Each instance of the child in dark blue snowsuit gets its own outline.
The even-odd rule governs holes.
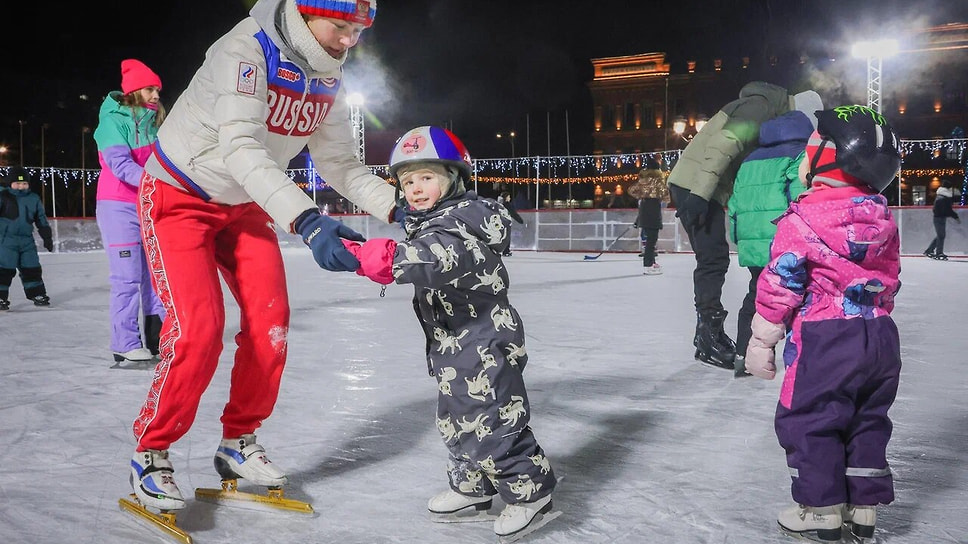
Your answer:
[[[39,306],[48,306],[49,302],[42,276],[42,271],[33,234],[35,224],[43,240],[44,246],[48,251],[53,251],[52,230],[47,220],[40,198],[30,190],[30,173],[22,167],[10,167],[0,182],[0,310],[9,310],[9,289],[15,274],[19,270],[25,296]]]

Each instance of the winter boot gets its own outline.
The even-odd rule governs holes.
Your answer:
[[[10,306],[10,302],[9,301],[4,299],[5,300],[0,300],[0,311],[2,311],[9,310]]]
[[[50,300],[47,295],[37,295],[30,298],[36,306],[50,306]],[[944,259],[947,260],[947,258]]]
[[[832,505],[834,506],[816,507],[801,505],[794,506],[779,513],[777,520],[781,530],[791,535],[821,542],[837,542],[841,540],[844,504]]]
[[[168,457],[168,450],[147,450],[142,452],[135,452],[130,462],[131,470],[129,481],[138,500],[142,505],[164,511],[181,509],[185,507],[185,501],[173,478],[173,469]]]
[[[146,362],[152,360],[152,355],[149,350],[142,348],[137,348],[124,352],[114,352],[113,355],[114,360],[119,363],[124,361],[135,362]]]
[[[162,323],[161,316],[153,314],[144,316],[144,323],[146,346],[152,356],[157,356],[159,353],[159,340]]]
[[[263,447],[256,443],[256,436],[252,434],[246,434],[236,438],[227,438],[222,440],[214,458],[215,468],[223,480],[236,479],[242,478],[253,484],[274,487],[279,487],[289,482],[286,474],[269,460]]]
[[[946,261],[950,259],[949,258],[946,254],[939,252],[937,253],[936,253],[932,256],[931,257],[936,260]]]
[[[695,358],[705,363],[725,369],[734,370],[735,352],[735,344],[724,331],[723,327],[727,312],[722,310],[700,313],[693,345],[696,347]]]
[[[450,489],[436,495],[429,500],[427,507],[431,515],[432,521],[441,522],[468,522],[485,521],[496,518],[486,512],[493,506],[492,496],[485,496],[477,497],[464,495]]]
[[[550,494],[533,502],[524,502],[513,504],[508,504],[494,523],[494,531],[502,542],[512,542],[541,527],[556,517],[552,512],[553,505]]]
[[[847,504],[844,509],[843,520],[847,527],[856,538],[860,539],[873,539],[876,520],[876,506],[864,506]]]
[[[644,267],[643,272],[644,275],[661,275],[663,272],[661,266],[657,263],[653,263],[652,265]]]

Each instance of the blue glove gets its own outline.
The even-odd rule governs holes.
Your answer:
[[[695,227],[699,227],[703,225],[709,212],[709,201],[692,193],[689,195],[677,210],[676,216],[679,217],[684,227],[690,228]]]
[[[393,221],[399,223],[401,227],[405,227],[405,221],[407,216],[404,210],[399,207],[400,206],[395,206],[392,215]]]
[[[294,223],[294,228],[301,236],[305,244],[309,246],[317,263],[320,267],[330,271],[356,271],[360,266],[359,261],[346,249],[341,240],[345,239],[362,242],[366,240],[364,236],[348,227],[341,222],[322,214],[316,209],[310,209],[303,212]]]

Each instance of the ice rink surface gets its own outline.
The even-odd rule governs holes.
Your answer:
[[[564,514],[521,543],[578,543],[750,544],[795,542],[776,529],[775,514],[792,503],[784,455],[774,436],[772,419],[781,380],[741,379],[693,360],[692,254],[659,256],[664,275],[643,277],[640,259],[631,254],[609,254],[588,262],[581,253],[517,252],[505,260],[511,274],[510,297],[524,320],[530,359],[525,375],[532,407],[532,427],[561,480],[553,502]],[[275,412],[257,433],[273,461],[290,472],[287,496],[313,503],[316,516],[252,512],[189,500],[178,521],[200,544],[373,543],[496,543],[491,524],[438,524],[428,520],[426,500],[446,487],[446,452],[434,423],[436,383],[427,373],[421,333],[411,307],[412,287],[391,285],[381,299],[379,286],[354,274],[322,272],[304,248],[285,249],[292,313],[289,360]],[[38,309],[24,300],[18,277],[11,290],[12,310],[0,314],[0,540],[5,544],[163,543],[119,512],[118,499],[130,492],[127,466],[135,443],[130,429],[148,390],[152,371],[110,369],[107,259],[100,252],[40,254],[52,306]],[[903,366],[900,392],[891,414],[896,428],[887,454],[895,475],[897,501],[879,510],[876,541],[885,544],[968,543],[968,335],[968,262],[907,257],[902,260],[902,286],[894,316],[901,332]],[[188,497],[196,487],[218,487],[213,461],[234,351],[239,312],[228,295],[229,307],[220,367],[204,397],[193,429],[170,449],[178,484]],[[735,319],[749,280],[734,258],[724,291],[728,333],[735,337]]]

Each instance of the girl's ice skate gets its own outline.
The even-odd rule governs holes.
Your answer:
[[[863,506],[846,504],[843,515],[843,522],[853,535],[855,537],[863,542],[873,538],[876,520],[876,506]]]
[[[445,523],[464,522],[474,522],[494,520],[497,516],[488,512],[493,503],[491,496],[476,497],[464,495],[449,489],[431,498],[428,502],[428,508],[432,521]]]
[[[553,505],[550,494],[533,502],[524,502],[507,505],[494,524],[494,530],[502,544],[514,542],[540,528],[560,515],[561,511],[552,511]]]
[[[791,536],[819,542],[840,542],[842,534],[843,514],[844,504],[839,504],[831,506],[816,507],[797,505],[780,512],[777,519],[780,529]]]

